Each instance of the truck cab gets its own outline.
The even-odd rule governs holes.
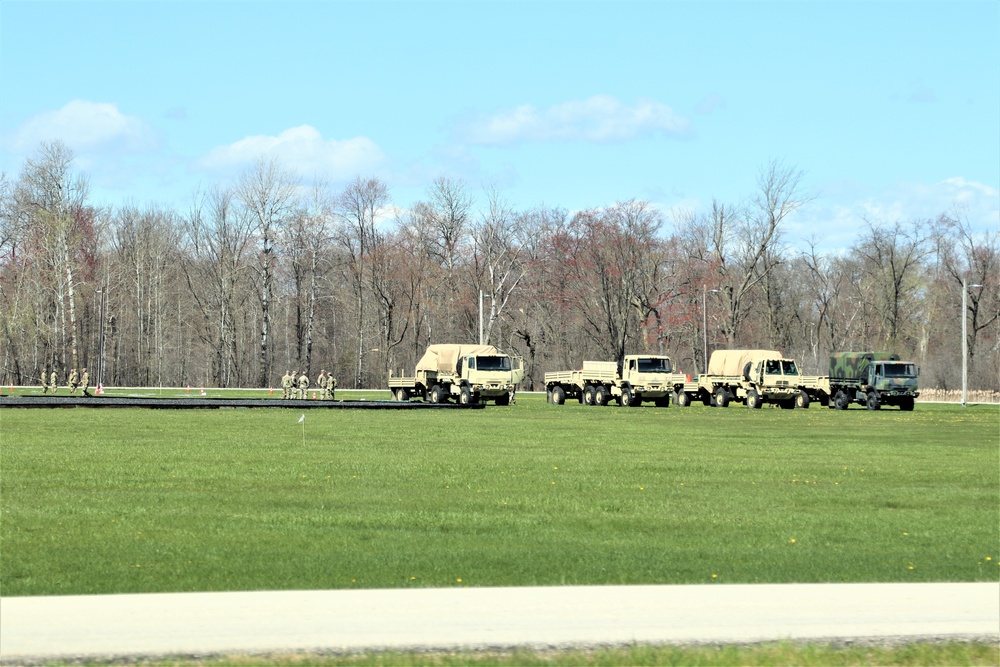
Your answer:
[[[515,388],[523,378],[524,372],[522,357],[514,357],[504,354],[479,354],[460,357],[457,367],[458,373],[459,402],[475,402],[486,399],[493,399],[497,405],[507,405]],[[468,391],[469,397],[463,396],[465,387]]]

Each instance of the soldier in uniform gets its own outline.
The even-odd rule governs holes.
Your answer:
[[[320,397],[321,399],[325,398],[326,390],[326,385],[327,379],[325,369],[321,369],[321,371],[316,381],[316,384],[319,389]]]
[[[68,387],[70,391],[70,395],[75,395],[78,385],[79,376],[76,368],[73,368],[70,373],[68,379]]]
[[[82,368],[82,375],[80,383],[82,389],[82,395],[87,396],[91,396],[88,392],[89,384],[89,374],[86,368]]]
[[[327,378],[327,398],[333,401],[335,393],[335,389],[337,385],[337,380],[333,376],[331,372]]]
[[[50,375],[49,382],[49,388],[52,394],[55,395],[57,391],[57,373],[54,367]]]
[[[43,394],[48,394],[47,368],[43,367],[40,378],[43,389]]]
[[[298,379],[298,391],[297,398],[301,399],[305,399],[307,395],[307,391],[309,386],[309,379],[304,370]]]
[[[286,370],[286,373],[281,377],[282,397],[283,399],[287,399],[290,397],[291,387],[291,374],[289,370]]]

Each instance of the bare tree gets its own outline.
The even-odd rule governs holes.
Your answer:
[[[259,367],[257,381],[259,387],[267,386],[268,377],[272,374],[270,327],[271,318],[270,304],[273,297],[274,243],[279,227],[292,212],[294,205],[294,176],[282,169],[275,158],[266,159],[261,157],[241,177],[236,188],[237,197],[245,208],[259,238],[260,248],[258,259],[260,322]]]
[[[73,153],[64,143],[56,141],[42,144],[36,156],[26,161],[24,171],[15,189],[16,206],[27,216],[30,230],[35,234],[35,247],[45,254],[40,258],[52,272],[51,287],[53,291],[55,316],[51,323],[57,327],[62,367],[77,367],[79,354],[76,315],[76,273],[80,256],[86,246],[84,239],[93,234],[93,211],[84,208],[89,191],[88,181],[82,176],[72,171]],[[66,360],[67,347],[70,358]]]
[[[934,234],[939,260],[952,288],[968,289],[967,303],[968,311],[959,315],[967,321],[967,346],[969,367],[976,370],[975,362],[978,339],[982,332],[1000,321],[1000,232],[994,230],[976,234],[962,211],[958,210],[948,214],[942,214],[936,222]],[[947,298],[948,303],[960,303],[961,299]],[[994,350],[996,359],[1000,359],[1000,346]],[[995,381],[995,374],[991,379]]]
[[[378,178],[363,179],[359,177],[342,192],[337,201],[337,212],[342,224],[339,239],[348,260],[348,266],[355,293],[358,336],[354,384],[356,388],[362,388],[364,380],[363,369],[367,350],[365,334],[366,324],[366,294],[369,282],[366,267],[370,265],[370,255],[376,224],[383,208],[389,203],[388,187]]]
[[[881,343],[894,347],[903,333],[903,325],[906,318],[915,312],[913,301],[919,288],[923,260],[928,256],[930,249],[927,243],[928,237],[924,224],[918,221],[907,223],[897,222],[890,224],[865,220],[867,230],[851,250],[858,258],[870,292],[871,310],[880,319]],[[914,341],[917,336],[916,330],[906,332]]]
[[[502,198],[494,187],[487,191],[488,207],[472,230],[475,271],[481,286],[480,290],[485,293],[489,301],[489,314],[484,327],[484,342],[489,343],[492,339],[493,329],[497,320],[505,311],[526,270],[521,254],[528,237],[525,217],[517,214]]]
[[[249,276],[252,268],[249,258],[254,242],[254,224],[239,207],[233,205],[234,193],[229,189],[215,188],[206,199],[197,198],[194,207],[184,222],[183,251],[181,265],[189,292],[201,317],[197,325],[200,339],[211,348],[210,368],[201,370],[201,380],[225,387],[245,380],[241,353],[238,343],[240,315],[250,296]]]

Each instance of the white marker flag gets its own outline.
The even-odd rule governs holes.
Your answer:
[[[300,423],[304,422],[305,415],[303,413],[298,421],[298,423]]]

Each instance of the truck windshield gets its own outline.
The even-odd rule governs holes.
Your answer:
[[[480,356],[476,357],[477,370],[486,371],[508,371],[511,369],[510,362],[510,358],[505,356]]]
[[[916,377],[916,370],[914,364],[900,363],[886,363],[884,367],[883,377]]]
[[[637,370],[641,373],[668,373],[672,370],[671,365],[669,360],[664,358],[640,358],[638,361]]]
[[[765,374],[772,375],[799,375],[794,360],[767,360],[765,363]]]

